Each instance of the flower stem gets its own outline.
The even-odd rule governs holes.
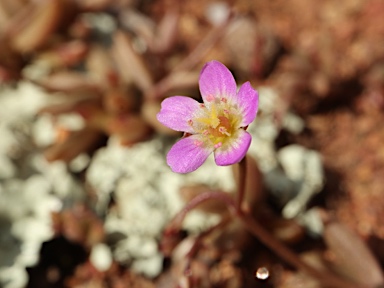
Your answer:
[[[248,230],[261,242],[288,263],[294,267],[305,272],[316,279],[326,287],[351,288],[356,288],[361,286],[353,284],[329,272],[324,272],[316,269],[306,263],[298,257],[298,255],[293,252],[271,234],[246,211],[242,210],[242,202],[245,195],[246,171],[246,156],[239,162],[238,190],[237,201],[235,205],[237,215]]]
[[[238,191],[237,196],[236,207],[237,211],[241,211],[242,209],[242,205],[245,194],[247,171],[246,167],[247,165],[247,159],[246,161],[247,156],[245,155],[243,159],[239,162],[238,184]]]

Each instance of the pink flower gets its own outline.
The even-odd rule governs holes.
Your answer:
[[[178,141],[170,150],[167,156],[167,162],[173,171],[179,173],[186,173],[194,171],[202,165],[210,154],[214,152],[215,161],[217,165],[224,166],[238,163],[245,155],[251,143],[251,135],[244,129],[255,119],[258,108],[258,93],[252,87],[249,82],[244,83],[237,93],[237,86],[234,78],[230,71],[221,63],[217,61],[211,61],[204,66],[201,72],[199,80],[199,86],[203,101],[203,105],[192,98],[181,96],[175,96],[165,99],[162,103],[161,111],[157,115],[158,122],[174,130],[186,132],[187,136]]]

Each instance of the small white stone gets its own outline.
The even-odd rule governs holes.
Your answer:
[[[224,2],[214,2],[210,4],[209,4],[205,11],[205,14],[208,20],[212,25],[217,26],[225,22],[228,18],[230,14],[230,8],[228,4]]]
[[[31,176],[26,180],[24,184],[23,191],[25,199],[25,201],[30,201],[30,203],[36,202],[48,195],[51,189],[51,187],[49,182],[43,175],[39,174],[36,174]]]
[[[142,273],[146,276],[149,277],[156,277],[162,270],[163,262],[163,258],[160,254],[156,254],[152,256],[153,257],[139,259],[134,262],[132,266],[132,268],[135,272]]]
[[[4,288],[21,288],[26,287],[28,280],[28,276],[27,272],[24,267],[23,267],[19,265],[14,265],[10,267],[1,267],[0,270],[0,286]]]
[[[278,152],[278,157],[283,168],[288,178],[292,180],[298,184],[298,188],[297,195],[286,204],[282,211],[283,216],[287,218],[291,218],[295,217],[305,210],[305,208],[308,202],[316,193],[320,192],[323,186],[323,170],[321,158],[318,152],[308,149],[299,145],[290,145],[285,147]]]
[[[16,168],[9,158],[4,155],[1,155],[0,153],[0,179],[4,179],[14,177],[14,176],[16,172]]]
[[[25,81],[22,81],[18,83],[17,89],[12,89],[12,88],[1,90],[2,94],[0,98],[0,107],[2,107],[2,112],[0,116],[0,119],[4,119],[8,122],[15,122],[19,120],[24,117],[32,117],[43,107],[47,104],[47,93],[44,92],[42,88],[29,82]]]
[[[291,179],[297,181],[305,178],[305,170],[306,168],[305,163],[307,154],[307,150],[305,147],[298,145],[289,145],[279,150],[278,154],[278,158],[287,176]]]
[[[90,162],[90,158],[88,154],[82,153],[75,158],[69,163],[69,167],[71,171],[75,172],[79,172],[86,168],[89,164]]]
[[[117,26],[116,19],[111,16],[105,13],[84,13],[83,16],[85,20],[86,20],[95,28],[106,34],[110,34],[113,33]]]
[[[26,266],[31,266],[35,265],[38,261],[39,253],[41,246],[41,244],[51,238],[52,238],[53,234],[52,226],[49,219],[38,219],[34,217],[25,217],[16,222],[12,226],[12,234],[22,241],[21,248],[21,252],[18,258],[18,262]]]
[[[33,130],[32,132],[34,140],[37,146],[41,147],[45,147],[50,145],[53,144],[56,138],[56,131],[53,124],[51,115],[42,115],[37,119],[33,126]]]
[[[110,248],[106,245],[101,243],[94,246],[93,247],[90,256],[90,260],[93,265],[97,270],[102,271],[106,271],[111,267],[112,263],[112,254]]]
[[[158,253],[157,245],[156,241],[152,238],[148,237],[142,237],[138,235],[131,235],[127,240],[128,247],[134,257],[139,258],[145,258],[150,257]]]
[[[298,219],[301,224],[306,227],[309,233],[313,236],[321,236],[323,233],[324,228],[324,224],[320,214],[318,208],[315,207],[307,211],[301,215],[299,215]]]
[[[298,134],[304,130],[305,124],[302,118],[292,113],[287,113],[283,120],[283,127],[284,127],[289,131],[292,133],[297,134]]]
[[[68,114],[63,114],[57,117],[57,125],[61,127],[63,127],[69,130],[74,131],[80,130],[84,128],[85,126],[85,122],[83,118],[78,114],[74,113],[66,113]]]

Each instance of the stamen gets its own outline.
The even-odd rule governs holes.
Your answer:
[[[220,121],[217,117],[215,118],[212,117],[211,122],[211,127],[213,128],[217,128],[217,127],[220,123]]]
[[[208,95],[205,100],[206,105],[200,104],[203,109],[199,117],[192,118],[192,120],[187,122],[194,128],[198,129],[198,133],[202,134],[204,137],[208,137],[210,142],[214,145],[215,148],[221,147],[222,143],[227,137],[231,137],[232,133],[234,130],[235,121],[232,115],[231,108],[227,103],[229,100],[224,97],[215,97],[211,95]],[[199,146],[204,145],[205,142],[199,143],[201,141],[197,141],[194,145]],[[207,102],[213,100],[213,102]]]
[[[215,97],[212,95],[208,95],[205,99],[206,101],[211,102],[215,100]]]
[[[193,121],[191,119],[186,122],[191,126],[193,126]]]
[[[212,123],[212,119],[210,118],[206,118],[200,117],[202,118],[196,118],[195,120],[199,123],[200,123],[210,126]]]
[[[214,146],[215,150],[216,149],[222,146],[222,142],[220,142],[216,144]]]
[[[201,141],[196,140],[193,142],[195,146],[199,147],[202,146],[203,142]]]
[[[228,132],[226,128],[221,126],[222,127],[218,127],[220,128],[218,129],[220,133],[224,134],[228,136],[232,135],[229,133]]]
[[[211,117],[212,127],[215,128],[219,125],[219,123],[217,109],[216,105],[211,105],[211,112],[210,119]]]

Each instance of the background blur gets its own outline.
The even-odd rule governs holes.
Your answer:
[[[215,202],[190,213],[184,223],[181,243],[171,255],[164,255],[159,246],[162,231],[172,217],[194,196],[211,189],[234,193],[236,185],[232,167],[216,167],[211,159],[198,170],[187,175],[175,175],[164,162],[167,151],[181,135],[162,126],[156,119],[162,100],[168,96],[185,95],[199,99],[198,78],[203,64],[214,59],[222,62],[232,71],[238,84],[248,81],[260,92],[260,109],[256,120],[248,129],[254,138],[249,153],[247,189],[249,205],[255,217],[275,236],[314,266],[368,287],[383,285],[382,266],[384,262],[384,203],[382,177],[384,170],[384,0],[293,0],[289,1],[235,0],[222,1],[200,0],[0,0],[0,288],[37,287],[188,287],[186,278],[193,279],[194,287],[322,287],[317,281],[289,266],[249,235],[239,223],[233,221],[210,236],[193,256],[186,256],[195,236],[227,216],[226,209]],[[187,257],[193,263],[189,276],[185,273]]]

